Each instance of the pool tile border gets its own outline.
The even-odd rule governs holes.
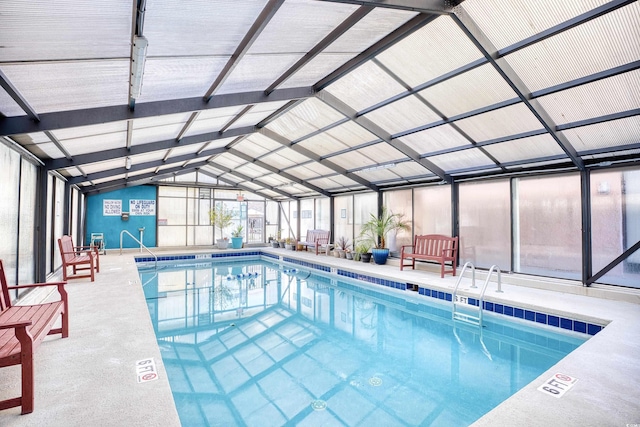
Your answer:
[[[523,308],[484,300],[484,310],[505,316],[511,317],[549,326],[594,336],[606,326],[551,314],[530,310]],[[332,272],[332,268],[328,266],[270,253],[259,250],[252,251],[239,251],[219,252],[207,254],[176,255],[158,256],[157,261],[192,260],[213,259],[248,256],[264,256],[272,259],[279,260],[328,273]],[[414,285],[409,283],[395,281],[353,272],[342,269],[336,269],[336,275],[405,291],[409,289],[414,289]],[[418,286],[418,295],[450,302],[454,299],[451,293],[426,287]],[[153,262],[157,259],[151,257],[134,257],[136,263],[141,262]],[[480,303],[479,299],[468,297],[467,304],[478,307]]]
[[[595,335],[603,329],[607,325],[601,325],[561,316],[531,310],[519,307],[484,300],[484,310],[506,316],[541,324],[590,335]],[[424,287],[419,287],[418,291],[420,295],[437,299],[452,302],[453,294]],[[479,299],[469,297],[466,304],[478,307],[480,302]]]

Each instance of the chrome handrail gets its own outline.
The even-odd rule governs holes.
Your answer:
[[[125,233],[128,235],[141,246],[141,250],[143,248],[153,256],[155,260],[155,266],[157,269],[157,256],[151,251],[139,240],[126,230],[122,230],[120,234],[120,255],[122,255],[123,243],[123,236]]]

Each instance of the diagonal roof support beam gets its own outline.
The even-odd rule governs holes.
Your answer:
[[[574,148],[565,136],[556,131],[556,125],[548,114],[539,102],[531,97],[531,92],[505,59],[500,57],[497,49],[477,25],[468,13],[461,7],[456,7],[452,16],[454,21],[506,82],[513,89],[520,99],[572,161],[575,167],[580,170],[584,170],[584,163]]]
[[[333,72],[322,79],[313,86],[316,91],[320,91],[380,53],[412,34],[434,20],[439,15],[421,14],[408,21],[397,29],[355,57],[344,64]],[[363,2],[357,2],[359,5]]]
[[[270,171],[271,172],[283,177],[292,182],[295,182],[321,194],[330,197],[332,194],[320,188],[306,182],[286,172],[268,164],[260,160],[254,158],[238,150],[234,149],[230,149],[228,153],[243,159],[244,160],[251,163]]]
[[[161,160],[157,160],[141,163],[134,164],[128,170],[124,167],[101,171],[99,172],[90,174],[85,177],[75,177],[68,179],[68,182],[72,184],[78,184],[83,182],[97,180],[107,178],[111,176],[124,174],[125,173],[132,173],[143,170],[162,166],[167,164],[182,163],[198,159],[200,156],[191,153],[170,158],[168,161]],[[202,153],[202,156],[209,157],[224,153],[227,150],[224,148],[216,148]]]
[[[260,14],[234,52],[212,85],[207,91],[204,97],[205,103],[209,101],[215,92],[225,81],[230,75],[272,19],[285,0],[269,0]]]
[[[326,91],[322,91],[316,97],[321,100],[329,106],[349,118],[356,123],[408,157],[431,171],[447,183],[452,183],[452,178],[443,170],[432,162],[426,159],[421,158],[420,154],[405,144],[398,140],[392,140],[391,135],[367,118],[358,115],[355,110],[337,98]]]
[[[325,1],[339,3],[355,4],[360,5],[404,10],[435,14],[448,14],[451,12],[452,8],[460,4],[464,0],[322,0]]]
[[[501,57],[520,50],[538,42],[554,36],[558,34],[580,25],[625,6],[638,0],[614,0],[593,9],[541,32],[527,38],[519,42],[506,47],[497,52],[500,57]]]
[[[267,95],[262,91],[215,95],[206,104],[201,97],[142,103],[136,104],[135,110],[131,111],[128,105],[122,105],[46,113],[40,115],[40,122],[36,123],[29,116],[20,116],[0,118],[0,136],[37,132],[67,128],[100,124],[133,119],[213,109],[234,106],[308,98],[315,95],[315,90],[310,87],[299,87],[274,90],[271,94]]]
[[[240,184],[236,183],[221,176],[219,176],[206,170],[201,168],[197,172],[203,174],[215,179],[226,183],[244,191],[255,194],[259,194],[267,199],[274,201],[278,201],[269,195],[260,194],[260,190],[256,190]],[[291,196],[286,196],[289,197]]]
[[[50,170],[115,159],[123,157],[169,149],[178,146],[174,138],[145,144],[136,145],[128,149],[124,147],[74,156],[73,159],[60,158],[47,160],[45,163],[46,170]],[[202,143],[221,139],[230,138],[255,132],[256,128],[253,126],[233,129],[222,133],[217,132],[195,135],[183,138],[179,145],[180,146]]]
[[[112,191],[118,188],[123,188],[129,186],[134,186],[146,184],[153,179],[159,179],[159,178],[170,174],[179,173],[187,173],[207,164],[207,160],[202,161],[185,166],[178,166],[163,170],[159,173],[151,172],[123,179],[118,179],[102,183],[92,186],[85,186],[79,187],[82,193],[86,194],[103,191]]]
[[[221,170],[228,174],[236,176],[248,182],[254,182],[266,189],[268,189],[288,198],[292,198],[296,199],[297,197],[274,187],[264,183],[257,179],[248,176],[233,170],[218,163],[212,162],[211,161],[207,163],[213,167],[217,169]],[[253,193],[256,190],[247,190]]]
[[[342,175],[343,175],[373,191],[378,192],[379,188],[375,185],[359,176],[319,156],[315,153],[302,147],[298,144],[294,144],[286,138],[267,128],[261,128],[258,132],[286,147],[288,147],[296,152],[305,156]]]
[[[324,50],[357,23],[375,9],[372,7],[364,6],[359,8],[325,37],[324,39],[317,44],[307,53],[284,73],[264,91],[269,94],[281,84],[298,71]]]
[[[40,118],[33,108],[17,89],[10,81],[6,75],[0,70],[0,85],[7,93],[20,107],[27,115],[28,118],[37,122],[40,121]]]

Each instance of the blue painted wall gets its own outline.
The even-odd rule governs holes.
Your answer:
[[[127,230],[138,239],[140,238],[139,228],[144,227],[143,244],[148,247],[157,247],[156,238],[157,192],[157,188],[153,186],[137,186],[105,193],[87,196],[86,223],[85,243],[89,245],[91,233],[104,233],[107,250],[120,249],[120,234],[122,230]],[[103,204],[104,200],[122,200],[122,212],[130,212],[130,200],[155,200],[156,215],[130,215],[128,220],[124,220],[121,216],[104,215]],[[123,238],[123,248],[140,248],[135,241],[125,234]]]

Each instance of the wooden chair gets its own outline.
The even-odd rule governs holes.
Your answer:
[[[91,282],[95,280],[94,271],[99,272],[99,252],[97,247],[93,246],[73,246],[73,242],[71,236],[65,235],[58,240],[62,261],[63,280],[82,278],[91,278]],[[73,275],[68,275],[67,271],[68,267],[72,267]],[[89,274],[77,274],[81,270],[89,270]]]
[[[61,334],[62,338],[68,337],[69,327],[67,294],[64,288],[65,282],[56,282],[22,285],[9,287],[2,261],[0,260],[0,367],[21,365],[21,396],[0,401],[0,410],[21,406],[23,414],[32,413],[34,408],[34,365],[33,354],[46,335]],[[57,286],[60,297],[59,301],[33,305],[12,305],[9,290],[40,287],[44,286]],[[61,316],[61,327],[53,329],[53,326]]]

